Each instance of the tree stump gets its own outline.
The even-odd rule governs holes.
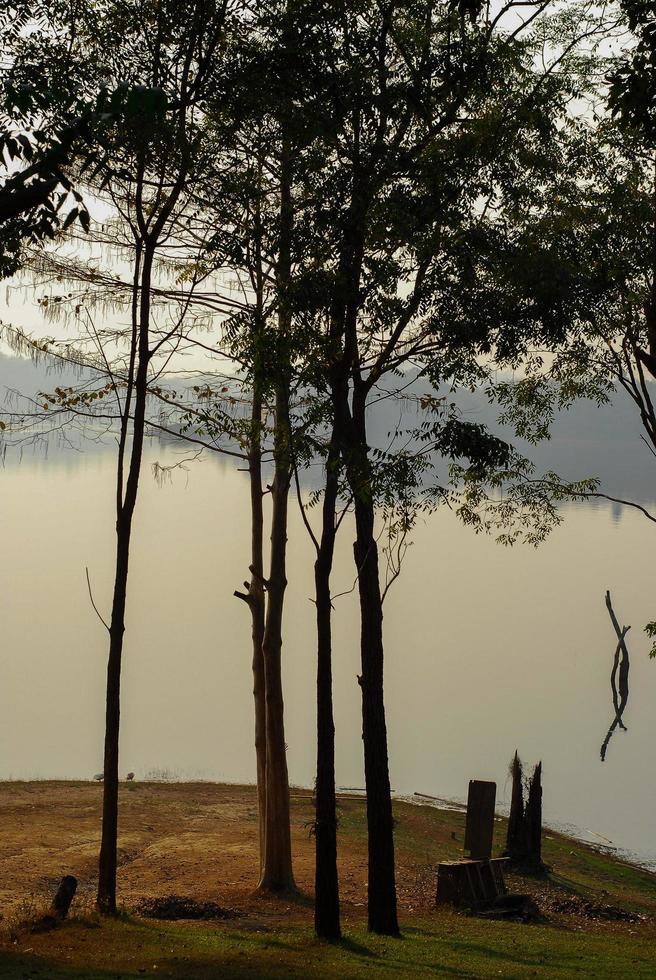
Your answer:
[[[512,781],[512,793],[507,832],[506,855],[513,861],[522,861],[524,854],[524,833],[523,829],[524,821],[523,772],[522,764],[516,751],[511,765]]]
[[[73,875],[66,875],[62,879],[52,902],[51,911],[52,916],[58,921],[62,921],[67,917],[71,904],[76,893],[78,881]]]
[[[527,866],[537,871],[543,868],[541,852],[542,817],[542,787],[541,783],[542,763],[540,762],[535,767],[529,787],[528,796],[524,812],[525,862]]]
[[[502,869],[505,858],[480,860],[467,860],[439,863],[437,872],[436,905],[448,904],[463,908],[477,909],[490,906],[501,896],[506,895],[506,888]]]
[[[536,765],[531,777],[527,782],[527,798],[524,802],[523,767],[516,751],[511,766],[513,785],[505,854],[511,861],[513,865],[529,871],[539,871],[543,869],[541,853],[542,816],[542,762]]]

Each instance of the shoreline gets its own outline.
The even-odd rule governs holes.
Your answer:
[[[549,840],[549,833],[568,839],[577,844],[586,846],[598,853],[612,858],[630,867],[656,875],[656,851],[643,857],[639,852],[616,844],[596,832],[565,821],[548,820],[543,822],[543,836]],[[150,788],[159,786],[212,787],[236,790],[255,790],[255,784],[248,782],[233,782],[198,777],[191,779],[165,778],[128,781],[121,779],[121,785],[141,786]],[[410,794],[391,792],[395,801],[415,806],[433,809],[444,812],[466,813],[465,801],[447,797],[441,797],[417,791]],[[0,793],[3,785],[43,786],[48,784],[55,786],[101,786],[101,782],[92,777],[87,779],[38,777],[34,778],[10,778],[0,779]],[[364,788],[356,787],[336,787],[337,798],[363,799],[366,795]],[[311,787],[291,783],[290,794],[299,793],[310,797],[313,791]],[[508,815],[508,804],[497,804],[495,811],[496,821],[505,820]]]

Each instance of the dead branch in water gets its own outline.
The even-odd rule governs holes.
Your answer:
[[[631,627],[620,627],[619,623],[612,607],[610,592],[606,592],[606,605],[614,628],[618,638],[618,642],[615,652],[611,677],[611,687],[615,716],[600,750],[601,762],[605,761],[608,745],[614,733],[618,727],[625,731],[627,729],[623,722],[622,717],[628,701],[629,691],[628,681],[630,664],[628,650],[625,640],[626,635]]]

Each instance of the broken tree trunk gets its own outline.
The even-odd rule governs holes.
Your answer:
[[[527,797],[524,802],[524,784],[522,763],[516,751],[511,764],[511,771],[513,783],[505,855],[513,865],[528,871],[541,871],[544,867],[541,855],[542,815],[542,762],[536,765],[530,779],[526,781]]]
[[[513,861],[521,861],[523,854],[523,849],[522,831],[524,816],[523,783],[522,785],[523,774],[522,763],[516,751],[511,764],[512,788],[511,803],[507,830],[506,855]]]
[[[532,870],[540,871],[543,867],[541,855],[542,817],[542,788],[541,784],[542,764],[540,761],[535,768],[529,786],[524,816],[524,844],[525,850],[524,865]]]

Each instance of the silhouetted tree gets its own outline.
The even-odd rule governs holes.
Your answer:
[[[109,381],[99,390],[82,392],[59,389],[50,400],[53,410],[92,413],[97,398],[116,398],[119,430],[116,496],[116,559],[112,607],[107,629],[109,634],[104,755],[103,807],[97,904],[102,913],[116,913],[120,691],[131,536],[141,473],[148,396],[157,355],[173,346],[180,335],[181,320],[177,318],[161,331],[151,322],[158,258],[164,244],[177,234],[184,216],[188,221],[189,191],[206,163],[200,138],[201,104],[216,84],[217,53],[230,12],[229,0],[219,5],[202,0],[189,4],[136,0],[99,7],[93,2],[76,5],[74,18],[68,23],[67,54],[71,86],[94,87],[100,76],[122,95],[123,112],[111,118],[104,136],[104,152],[84,177],[85,184],[109,197],[125,233],[124,249],[131,257],[131,320],[125,364],[115,373],[110,364],[118,334],[91,332],[97,350],[91,364]],[[33,52],[28,45],[22,61],[17,59],[16,68],[33,63]],[[83,365],[86,358],[69,347],[68,357]],[[47,15],[48,3],[40,5]]]
[[[560,339],[554,336],[549,361],[536,357],[529,365],[524,377],[511,385],[503,381],[495,390],[507,408],[503,418],[527,439],[540,439],[547,433],[557,410],[568,407],[579,397],[607,404],[617,392],[626,394],[634,405],[647,447],[653,452],[656,447],[656,408],[653,395],[653,379],[656,375],[656,38],[653,0],[626,0],[619,5],[624,14],[623,27],[634,34],[623,53],[606,65],[610,87],[594,93],[602,108],[598,113],[581,116],[561,134],[561,158],[543,189],[535,214],[536,241],[542,269],[550,268],[549,283],[559,292],[564,330]],[[637,501],[616,496],[596,484],[571,495],[579,498],[598,497],[635,508],[654,523],[656,517]],[[543,489],[559,490],[554,477],[535,483],[536,493]],[[646,626],[648,634],[656,637],[656,622]]]
[[[306,38],[321,37],[314,84],[305,89],[324,131],[316,139],[315,164],[302,199],[318,201],[311,219],[315,231],[304,281],[317,306],[316,388],[330,398],[332,435],[353,503],[356,531],[354,548],[361,616],[361,677],[369,855],[368,908],[370,930],[397,933],[393,829],[383,688],[382,595],[375,512],[379,501],[419,491],[426,456],[380,451],[370,445],[367,411],[387,376],[412,364],[435,385],[481,382],[481,359],[494,352],[500,364],[520,358],[531,340],[548,332],[548,296],[537,305],[508,287],[515,257],[501,219],[497,222],[509,175],[549,166],[541,148],[552,117],[547,106],[562,106],[561,78],[538,72],[519,39],[521,28],[506,34],[498,24],[459,22],[452,4],[390,5],[383,9],[364,2],[341,9],[339,21],[317,12],[306,26]],[[468,479],[495,468],[506,471],[513,456],[508,446],[461,420],[430,396],[426,401],[429,418],[420,435],[430,449],[452,459],[469,459]],[[325,827],[332,801],[329,776],[317,784],[317,811]],[[326,726],[319,743],[331,752],[331,713],[327,710],[318,717]],[[480,197],[495,203],[481,215],[472,205]],[[318,867],[328,869],[333,845],[327,833],[325,859]],[[331,864],[325,895],[336,896]],[[507,276],[496,274],[506,262]],[[527,139],[535,152],[526,156]],[[334,911],[326,920],[334,927]]]

